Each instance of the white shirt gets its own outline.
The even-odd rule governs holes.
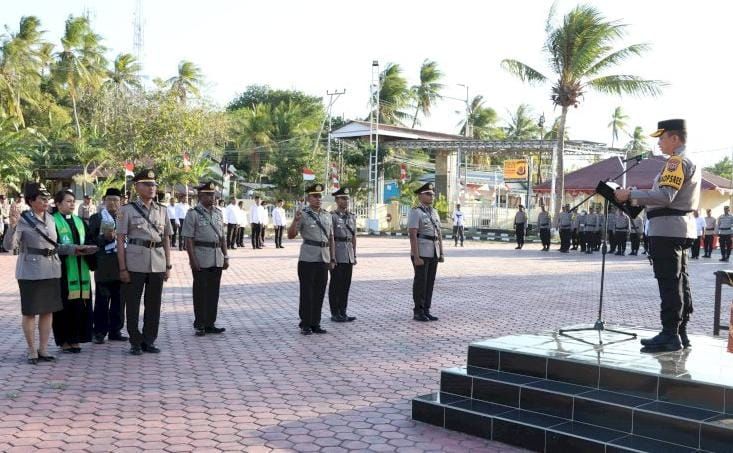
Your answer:
[[[224,219],[225,223],[230,224],[238,224],[238,221],[236,212],[238,208],[235,204],[228,204],[224,210]]]
[[[247,217],[246,213],[243,209],[238,206],[237,207],[236,212],[237,222],[240,227],[243,227],[247,225]]]
[[[269,221],[268,211],[267,210],[264,206],[260,205],[259,207],[258,205],[258,219],[260,224],[267,225]]]
[[[272,214],[273,224],[276,226],[286,226],[286,219],[285,210],[281,207],[277,207],[273,209]]]
[[[185,219],[187,213],[190,208],[188,204],[182,202],[178,202],[175,206],[175,217],[171,217],[171,218],[175,218],[181,220],[181,221]]]
[[[464,213],[461,211],[455,211],[453,214],[453,225],[456,226],[464,226]]]
[[[169,219],[175,221],[177,218],[175,214],[176,212],[176,208],[175,206],[167,205],[166,207]]]
[[[250,209],[250,222],[253,223],[260,223],[259,216],[260,209],[259,211],[260,206],[253,204]]]
[[[706,223],[705,219],[701,217],[696,217],[695,220],[696,224],[697,236],[703,236],[706,227]]]

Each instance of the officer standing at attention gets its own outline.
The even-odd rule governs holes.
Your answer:
[[[729,206],[724,206],[724,214],[719,217],[717,221],[717,232],[719,239],[719,244],[721,253],[721,257],[720,261],[727,262],[729,261],[731,250],[731,235],[733,232],[733,216],[731,216]]]
[[[716,220],[711,214],[711,209],[706,209],[706,216],[704,219],[705,223],[704,246],[704,254],[703,258],[710,258],[713,250],[713,244],[716,228]]]
[[[587,215],[587,211],[583,211],[576,215],[575,220],[577,225],[578,239],[581,253],[585,252],[587,245],[585,227],[586,229]]]
[[[573,224],[572,214],[569,211],[569,205],[564,205],[558,217],[557,228],[558,226],[561,244],[559,251],[563,253],[569,253],[571,243],[571,239]]]
[[[430,313],[434,284],[438,263],[444,261],[443,247],[439,215],[433,207],[434,191],[433,183],[426,183],[415,191],[418,196],[419,204],[411,210],[408,216],[408,230],[410,242],[410,253],[414,268],[413,295],[414,306],[413,319],[417,321],[437,321],[439,318]]]
[[[636,190],[620,189],[615,192],[616,199],[622,203],[628,201],[633,205],[646,207],[649,229],[650,254],[661,297],[661,312],[662,332],[653,338],[641,340],[643,347],[642,352],[674,351],[691,346],[685,330],[693,309],[687,266],[687,250],[696,236],[695,225],[691,212],[698,207],[701,184],[701,168],[695,165],[686,153],[686,126],[684,120],[674,119],[659,122],[657,130],[651,136],[657,137],[660,150],[669,157],[662,171],[655,180],[651,190]]]
[[[630,235],[631,249],[630,256],[637,256],[639,249],[644,226],[644,221],[643,216],[639,215],[630,221],[631,226]]]
[[[595,249],[595,243],[597,223],[597,217],[593,211],[593,207],[590,207],[587,215],[586,216],[586,225],[585,229],[586,241],[586,254],[592,254]]]
[[[333,235],[332,215],[321,208],[323,185],[319,184],[314,184],[306,189],[308,206],[301,210],[297,210],[293,221],[288,229],[288,239],[293,239],[300,233],[303,240],[301,245],[298,266],[298,273],[300,290],[299,305],[300,328],[303,335],[328,333],[320,327],[321,313],[328,277],[328,271],[335,268],[336,262],[335,247]]]
[[[541,251],[549,251],[551,243],[550,242],[550,235],[551,219],[550,215],[546,211],[544,205],[541,205],[540,208],[541,209],[537,220],[540,238],[543,247]]]
[[[517,246],[515,249],[522,249],[524,242],[525,233],[527,225],[527,218],[523,205],[520,204],[518,207],[518,211],[515,215],[514,223]]]
[[[330,279],[328,292],[331,312],[331,320],[335,322],[353,322],[357,317],[347,315],[348,296],[352,279],[353,266],[356,265],[356,216],[348,210],[349,202],[349,188],[342,188],[332,194],[335,198],[337,209],[332,212],[333,236],[335,244],[335,251],[336,263],[335,268],[330,270]]]
[[[616,209],[612,207],[609,207],[607,224],[605,225],[608,243],[610,248],[609,249],[609,253],[614,254],[616,251],[617,246],[615,234]],[[602,229],[604,227],[604,223],[606,223],[605,218],[602,216],[600,220]]]
[[[171,226],[166,207],[154,201],[157,185],[154,171],[149,168],[134,175],[133,182],[139,198],[119,208],[117,230],[117,244],[127,244],[126,247],[120,247],[117,254],[122,286],[122,297],[126,310],[126,321],[131,345],[130,354],[139,356],[142,352],[157,353],[161,352],[154,344],[158,334],[160,316],[163,282],[168,280],[172,267],[170,259],[170,244]],[[138,327],[140,303],[143,292],[145,304],[142,334]]]
[[[227,270],[229,263],[229,258],[227,254],[227,238],[225,234],[223,216],[220,210],[214,208],[214,200],[216,189],[214,183],[209,181],[196,187],[199,204],[187,212],[181,230],[181,234],[184,239],[193,276],[194,327],[196,336],[203,336],[207,334],[221,334],[227,329],[215,326],[217,315],[220,285],[223,270]]]
[[[624,256],[626,251],[629,229],[630,223],[630,219],[623,211],[618,209],[615,216],[609,219],[609,224],[612,220],[614,223],[614,229],[613,234],[614,234],[616,249],[617,247],[616,255],[620,256]]]

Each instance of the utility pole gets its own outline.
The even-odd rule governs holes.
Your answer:
[[[378,177],[379,128],[380,105],[381,77],[378,60],[373,60],[372,65],[372,77],[370,89],[370,143],[373,147],[374,151],[370,158],[369,174],[370,184],[370,193],[369,197],[372,218],[371,216],[369,229],[374,232],[378,232],[377,206],[379,202]]]
[[[456,84],[466,89],[465,107],[466,109],[466,117],[465,122],[464,135],[468,138],[472,138],[472,126],[470,120],[470,109],[469,86],[466,84]],[[455,187],[456,193],[455,202],[460,204],[460,180],[462,155],[462,151],[459,147],[457,151],[456,165],[457,171],[455,181]],[[464,183],[467,187],[467,168],[464,168],[465,175],[464,176]]]
[[[332,110],[333,106],[336,101],[341,95],[345,93],[345,89],[343,90],[336,90],[332,92],[328,91],[326,92],[329,97],[329,101],[327,110],[328,124],[327,147],[327,154],[325,174],[324,183],[324,187],[329,179],[331,168],[331,153],[332,119]]]

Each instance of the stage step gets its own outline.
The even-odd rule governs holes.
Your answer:
[[[724,383],[733,381],[733,354],[717,355],[720,345],[705,337],[693,338],[693,349],[681,352],[651,355],[640,354],[637,340],[614,343],[612,338],[599,347],[551,335],[515,336],[475,343],[469,346],[468,367],[442,370],[439,393],[419,397],[413,400],[413,419],[536,451],[694,451],[733,452],[733,389]],[[583,354],[593,350],[593,361]],[[698,369],[707,371],[694,380]],[[649,358],[657,362],[657,368],[651,367]],[[549,337],[553,342],[551,349],[546,341]],[[641,331],[641,336],[649,336],[649,332]]]

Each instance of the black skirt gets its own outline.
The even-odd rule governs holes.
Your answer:
[[[60,311],[63,307],[61,296],[60,281],[59,277],[50,279],[32,280],[19,279],[18,283],[20,291],[21,303],[21,311],[23,315],[27,316],[50,313]]]

